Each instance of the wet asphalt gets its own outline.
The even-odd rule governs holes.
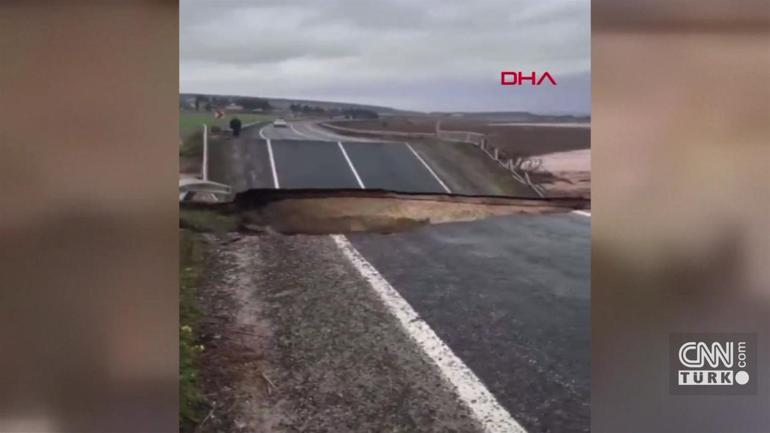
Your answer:
[[[480,221],[429,226],[413,231],[388,235],[368,234],[349,235],[351,242],[425,320],[442,340],[470,367],[514,418],[531,432],[589,432],[590,402],[590,219],[579,215],[564,214],[549,216],[520,216],[491,218]]]
[[[337,143],[326,141],[292,140],[271,140],[276,170],[280,188],[287,189],[312,188],[343,189],[353,189],[360,188],[353,172],[344,157]],[[265,146],[266,142],[261,142],[256,145]]]
[[[405,143],[365,142],[345,142],[343,144],[353,164],[356,168],[366,188],[374,188],[406,192],[431,193],[441,193],[445,192],[441,185],[415,156]]]

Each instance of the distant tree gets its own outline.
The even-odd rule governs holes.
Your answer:
[[[211,107],[219,109],[222,108],[226,107],[229,103],[229,99],[221,97],[215,96],[209,98],[209,102],[211,106]]]
[[[342,112],[347,118],[356,119],[378,119],[379,117],[378,113],[372,110],[357,108],[347,108],[342,110]]]
[[[198,111],[200,108],[200,104],[205,101],[205,98],[201,95],[196,95],[194,99],[195,110]]]
[[[271,109],[272,107],[267,99],[257,98],[238,98],[235,102],[246,110],[250,110],[251,111],[260,109],[266,111]]]

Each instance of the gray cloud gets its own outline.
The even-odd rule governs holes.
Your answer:
[[[402,0],[302,0],[287,2],[268,0],[258,2],[193,0],[181,2],[181,91],[283,97],[310,98],[378,104],[417,110],[477,110],[590,111],[590,3],[586,0],[485,0],[481,1],[429,0],[418,2]],[[559,86],[514,89],[498,85],[501,70],[549,71],[559,80]]]

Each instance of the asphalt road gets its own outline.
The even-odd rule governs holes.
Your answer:
[[[480,221],[429,226],[418,230],[388,235],[358,234],[348,236],[355,247],[409,303],[451,349],[479,377],[498,400],[527,431],[580,432],[589,430],[590,404],[590,218],[575,214],[549,216],[523,216],[492,218]]]
[[[472,146],[458,146],[452,143],[420,142],[407,143],[377,139],[340,136],[321,127],[311,121],[291,121],[287,127],[264,126],[244,129],[240,137],[216,139],[209,146],[209,174],[211,180],[230,185],[235,193],[255,188],[335,188],[355,188],[386,189],[399,192],[476,194],[481,195],[535,196],[529,188],[517,182],[502,168]]]
[[[232,185],[236,191],[250,188],[269,188],[274,187],[290,189],[311,188],[329,189],[350,188],[385,189],[402,192],[434,193],[447,191],[438,177],[408,144],[399,142],[386,142],[373,140],[353,141],[348,137],[341,137],[326,132],[309,122],[291,122],[288,127],[265,126],[260,131],[245,131],[242,137],[233,140],[213,152],[229,152],[232,156],[226,164],[241,169],[239,176],[233,176],[225,170],[212,170],[212,179]],[[221,155],[212,160],[222,159]]]
[[[354,174],[340,149],[339,143],[327,141],[290,140],[271,140],[271,144],[280,188],[360,188]],[[266,146],[265,142],[261,142],[257,145]]]

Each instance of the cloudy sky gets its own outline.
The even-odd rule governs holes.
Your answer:
[[[485,111],[518,110],[559,113],[590,113],[590,0],[260,0],[185,0],[180,2],[180,84],[182,92],[281,97],[363,103],[424,111]],[[502,70],[549,71],[558,82],[557,86],[500,86],[500,74]]]

